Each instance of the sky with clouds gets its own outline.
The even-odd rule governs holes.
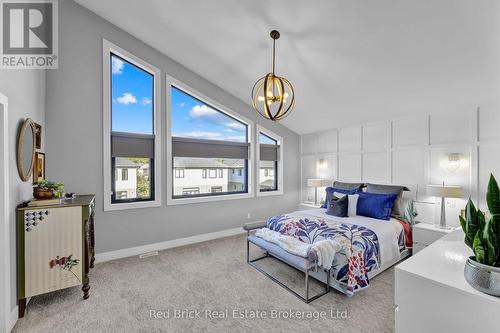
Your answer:
[[[153,134],[153,106],[152,102],[153,96],[153,76],[131,64],[125,62],[116,56],[112,56],[111,68],[112,72],[112,131],[127,132],[146,134]]]
[[[240,122],[220,112],[191,96],[179,89],[172,87],[171,95],[172,95],[172,136],[206,139],[230,141],[242,142],[246,142],[246,126]]]
[[[148,134],[153,134],[153,76],[131,64],[113,55],[111,64],[112,78],[112,131]],[[246,142],[247,129],[244,124],[229,116],[216,110],[203,102],[172,86],[171,94],[172,112],[172,136],[241,142]]]

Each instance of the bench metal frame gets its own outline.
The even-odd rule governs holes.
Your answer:
[[[264,248],[256,244],[252,243],[255,246],[263,250],[266,254],[263,256],[252,259],[250,259],[250,242],[247,237],[247,253],[246,255],[247,263],[258,271],[260,272],[282,287],[307,304],[329,293],[331,289],[330,284],[331,270],[325,270],[327,274],[327,280],[326,284],[325,291],[311,297],[309,297],[309,273],[312,269],[302,270],[271,254]],[[285,284],[272,275],[256,265],[255,262],[270,257],[274,258],[286,264],[291,267],[304,273],[305,275],[305,298],[293,290]],[[317,263],[315,266],[317,270]],[[248,236],[251,234],[248,232]]]

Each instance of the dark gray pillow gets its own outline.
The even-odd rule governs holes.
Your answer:
[[[333,187],[339,189],[348,190],[352,190],[357,189],[355,190],[360,190],[366,185],[363,183],[348,183],[344,182],[334,181]]]
[[[348,196],[346,195],[341,198],[338,198],[333,195],[333,193],[328,193],[326,198],[327,206],[326,214],[335,216],[340,217],[347,217],[348,215]]]
[[[374,184],[368,183],[367,186],[366,191],[370,193],[389,194],[397,194],[397,197],[395,201],[393,206],[391,215],[396,217],[400,217],[404,215],[404,210],[402,197],[403,191],[410,191],[406,186],[392,185]]]

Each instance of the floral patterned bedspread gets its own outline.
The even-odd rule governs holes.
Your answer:
[[[267,227],[282,234],[294,237],[306,243],[311,244],[323,239],[332,239],[341,244],[341,250],[335,256],[334,262],[332,268],[332,277],[342,285],[345,286],[345,291],[347,295],[352,295],[356,292],[369,287],[369,282],[368,273],[381,267],[380,253],[380,247],[379,240],[375,232],[364,226],[355,224],[327,221],[317,217],[302,215],[298,212],[295,213],[285,214],[272,217],[267,220]],[[402,231],[397,240],[397,246],[400,252],[405,249],[404,236]],[[379,223],[387,223],[385,220]]]

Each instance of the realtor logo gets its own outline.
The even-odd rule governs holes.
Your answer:
[[[53,69],[58,67],[58,59],[57,55],[58,47],[57,21],[58,17],[57,0],[35,0],[31,1],[15,0],[2,0],[0,3],[1,32],[0,36],[1,40],[1,57],[0,68],[5,69]]]

